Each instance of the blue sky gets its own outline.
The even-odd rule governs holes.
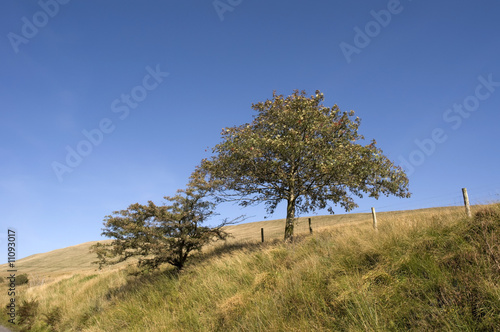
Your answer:
[[[384,198],[358,200],[359,208],[351,212],[368,212],[371,206],[383,211],[461,204],[461,187],[467,187],[473,204],[491,202],[500,198],[499,164],[500,86],[500,5],[496,0],[472,1],[299,1],[199,0],[187,1],[112,1],[44,0],[36,1],[4,1],[0,6],[0,85],[1,116],[0,121],[0,208],[2,212],[0,238],[4,244],[9,226],[18,230],[18,258],[101,238],[102,218],[133,203],[162,202],[164,197],[184,187],[195,166],[219,140],[220,128],[252,121],[251,104],[271,98],[273,89],[288,96],[295,89],[324,92],[326,106],[338,105],[341,110],[354,110],[362,120],[360,131],[368,139],[375,138],[385,154],[409,171],[411,199]],[[247,221],[260,221],[266,216],[262,207],[244,209],[226,204],[218,211],[224,216],[252,215]],[[271,218],[285,217],[284,205]]]

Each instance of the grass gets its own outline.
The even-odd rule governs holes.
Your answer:
[[[399,331],[403,330],[494,331],[500,324],[500,204],[474,207],[475,218],[465,219],[462,208],[433,209],[377,214],[379,225],[378,233],[371,228],[371,220],[359,219],[347,224],[324,220],[324,229],[309,235],[298,236],[294,243],[285,243],[277,240],[259,244],[261,224],[244,224],[245,231],[236,232],[232,242],[223,247],[214,247],[194,257],[191,263],[180,274],[167,267],[156,273],[145,275],[137,274],[133,267],[103,271],[83,270],[71,276],[54,277],[52,282],[37,286],[21,286],[18,301],[37,301],[38,307],[33,316],[33,331],[308,331]],[[7,303],[8,298],[2,289],[0,303]],[[253,230],[259,230],[254,237],[241,238]],[[273,221],[266,221],[271,228]]]
[[[283,239],[284,231],[285,219],[277,219],[275,220],[269,220],[236,225],[232,226],[227,226],[226,229],[232,234],[232,238],[227,242],[261,241],[261,228],[264,228],[265,236],[265,240]],[[342,214],[336,215],[314,216],[310,217],[313,230],[315,231],[338,226],[338,225],[347,224],[372,223],[372,213],[357,213],[355,214]],[[439,212],[446,213],[453,211],[460,212],[464,209],[460,207],[441,207],[439,208],[428,208],[424,209],[384,212],[378,212],[377,217],[382,219],[387,218],[392,218],[396,216],[403,216],[407,218]],[[294,234],[309,234],[308,217],[301,217],[296,219],[294,230]]]
[[[111,240],[86,242],[81,244],[34,255],[18,260],[16,266],[19,272],[28,274],[33,284],[42,284],[63,276],[70,276],[76,273],[91,273],[96,270],[96,265],[91,263],[97,260],[96,256],[89,253],[90,247],[98,242],[106,242]],[[259,242],[261,238],[261,228],[265,228],[265,242],[283,238],[285,219],[277,219],[227,226],[226,230],[231,233],[232,237],[228,239],[227,243],[231,244],[247,242]],[[315,231],[327,228],[335,227],[342,224],[370,223],[372,218],[370,213],[359,213],[355,214],[344,214],[324,216],[312,216],[312,227]],[[456,207],[446,207],[404,211],[386,212],[377,213],[378,219],[402,215],[406,217],[438,212],[460,211],[464,210]],[[309,234],[308,217],[297,218],[295,229],[295,234]],[[7,265],[3,263],[0,267],[0,276],[6,276]],[[122,268],[124,264],[117,267]]]
[[[45,278],[52,278],[65,275],[95,270],[95,265],[91,264],[92,261],[96,260],[96,256],[89,254],[90,247],[99,241],[93,241],[65,248],[55,250],[45,253],[35,254],[19,260],[16,263],[17,270],[28,275],[32,280],[40,278],[40,282]],[[0,265],[2,273],[7,269],[7,265]]]

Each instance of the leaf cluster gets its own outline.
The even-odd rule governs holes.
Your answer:
[[[211,182],[217,184],[216,189],[220,200],[238,201],[243,206],[264,202],[269,213],[273,213],[278,203],[283,199],[296,205],[299,212],[306,212],[327,207],[333,213],[330,203],[338,204],[348,211],[356,207],[353,196],[361,197],[365,194],[377,198],[382,194],[387,195],[392,194],[401,197],[409,197],[408,180],[402,169],[389,160],[376,145],[376,141],[372,140],[369,144],[360,144],[365,138],[357,132],[361,122],[352,112],[341,112],[336,104],[331,108],[323,106],[324,95],[319,91],[307,98],[305,91],[295,90],[293,94],[287,97],[273,93],[273,99],[251,105],[257,114],[252,122],[237,126],[225,128],[221,131],[222,142],[214,147],[212,158],[203,160],[201,166],[209,176]]]
[[[227,239],[228,233],[223,230],[223,226],[232,223],[225,220],[219,225],[215,227],[204,226],[203,223],[214,214],[215,203],[207,199],[207,195],[210,188],[200,175],[201,174],[194,172],[186,190],[179,190],[174,197],[164,197],[169,204],[158,206],[150,200],[146,206],[137,203],[130,205],[126,210],[116,211],[111,215],[106,216],[102,235],[115,239],[109,244],[97,243],[91,250],[97,254],[99,266],[114,264],[124,261],[132,257],[139,257],[138,266],[150,269],[158,268],[160,264],[167,263],[182,269],[190,253],[197,250],[213,241]]]

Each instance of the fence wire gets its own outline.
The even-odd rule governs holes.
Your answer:
[[[464,208],[464,204],[463,197],[460,190],[455,191],[412,201],[411,203],[393,204],[381,206],[374,206],[377,213],[377,218],[379,222],[383,221],[384,217],[389,215],[394,216],[408,214],[428,213],[434,209],[436,213],[455,210],[460,211]],[[311,228],[313,232],[334,227],[345,224],[371,224],[373,219],[370,209],[348,214],[313,216],[308,216],[296,218],[294,222],[294,235],[309,235]],[[226,229],[233,235],[229,242],[253,242],[262,240],[261,228],[263,229],[264,237],[264,241],[283,240],[285,227],[285,219],[277,219],[230,226]],[[469,196],[471,201],[471,205],[480,205],[496,203],[500,201],[500,190],[486,187],[474,187],[469,190]],[[439,207],[433,207],[431,203],[447,197],[448,204],[443,204]],[[428,207],[415,210],[411,205],[415,206],[415,203],[423,203],[429,201]]]

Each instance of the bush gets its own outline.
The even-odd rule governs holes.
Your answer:
[[[16,284],[17,286],[25,284],[27,284],[29,281],[27,274],[22,274],[16,277]]]
[[[35,321],[35,319],[38,309],[39,304],[37,300],[28,301],[24,300],[23,300],[21,304],[19,305],[18,314],[18,325],[24,325],[25,329],[26,330],[30,330],[33,325]]]

